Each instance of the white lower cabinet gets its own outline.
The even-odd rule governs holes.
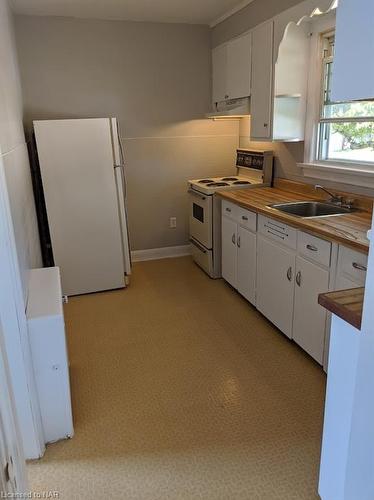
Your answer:
[[[231,216],[222,215],[222,274],[223,278],[251,303],[255,305],[256,295],[256,291],[255,287],[256,283],[256,215],[246,211],[230,210],[230,206],[226,206],[230,211],[224,211]],[[244,227],[240,224],[242,220]]]
[[[295,255],[292,250],[285,248],[261,235],[258,235],[257,248],[257,282],[256,305],[258,310],[265,316],[286,335],[290,338],[292,337],[292,323],[293,317],[295,262]]]
[[[238,227],[236,222],[223,215],[222,220],[222,277],[235,288],[237,288],[237,227]]]
[[[339,250],[337,270],[336,276],[335,289],[340,290],[361,287],[365,286],[368,256],[359,252],[340,245]]]
[[[277,220],[245,210],[234,204],[224,201],[222,211],[222,276],[228,282],[282,332],[289,338],[293,340],[321,365],[327,360],[329,345],[329,313],[317,303],[319,294],[336,289],[346,289],[364,286],[366,277],[367,255],[363,254],[340,245],[338,249],[328,241],[294,228]]]
[[[328,242],[284,225],[275,226],[276,222],[260,216],[259,221],[259,230],[262,234],[257,235],[257,308],[263,314],[288,337],[291,338],[318,362],[322,365],[324,356],[327,314],[326,310],[318,304],[318,295],[329,290],[331,244]]]
[[[293,331],[293,339],[299,345],[318,362],[322,365],[324,352],[327,311],[318,304],[318,294],[328,291],[329,285],[329,270],[325,269],[298,256],[296,260],[296,268],[295,283],[296,281],[294,308]]]
[[[237,244],[238,248],[237,271],[237,289],[241,295],[245,297],[250,303],[255,304],[256,300],[256,292],[255,288],[256,278],[256,235],[247,229],[239,226],[237,236],[238,239]]]

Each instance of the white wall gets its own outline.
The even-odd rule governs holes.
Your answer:
[[[22,96],[13,29],[13,21],[7,9],[6,1],[1,0],[0,32],[0,148],[5,170],[13,224],[25,303],[27,298],[27,273],[29,268],[38,267],[41,263],[38,232],[27,151],[22,121],[23,115]]]
[[[4,224],[1,236],[1,266],[0,312],[14,393],[25,453],[28,458],[35,458],[40,455],[41,449],[37,434],[40,430],[40,417],[35,395],[34,377],[29,348],[25,310],[27,295],[27,277],[29,268],[34,265],[38,265],[40,261],[38,235],[28,161],[22,123],[22,101],[13,29],[13,19],[6,0],[0,0],[0,211]]]
[[[188,244],[188,212],[187,179],[230,173],[234,165],[235,150],[238,144],[238,122],[214,122],[202,118],[211,109],[211,64],[210,31],[207,26],[197,25],[107,21],[49,17],[16,16],[16,36],[20,62],[26,123],[28,127],[34,119],[116,116],[119,120],[128,166],[129,224],[132,250],[136,250]],[[177,216],[177,229],[169,229],[169,217]]]

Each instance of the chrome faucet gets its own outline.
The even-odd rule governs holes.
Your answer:
[[[326,193],[331,197],[329,201],[332,203],[341,205],[343,201],[343,197],[342,196],[338,196],[334,194],[322,186],[323,185],[316,184],[315,186],[315,190],[316,190],[320,189]]]

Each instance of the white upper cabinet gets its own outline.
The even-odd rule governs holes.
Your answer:
[[[220,102],[226,99],[227,89],[227,45],[222,45],[212,50],[212,57],[213,79],[213,102]]]
[[[279,21],[276,17],[275,20],[262,24],[253,31],[251,122],[251,139],[258,140],[298,141],[304,140],[305,118],[309,57],[308,23],[298,24],[292,21],[284,28],[283,19]],[[274,32],[278,34],[282,29],[282,37],[280,42],[275,43]]]
[[[227,45],[227,94],[230,99],[245,97],[249,96],[251,92],[251,33],[248,33],[231,41]]]
[[[251,32],[246,34],[232,40],[225,44],[219,46],[212,51],[213,78],[213,103],[215,103],[230,99],[234,99],[249,96],[251,92]]]
[[[252,31],[252,84],[251,107],[251,138],[271,139],[271,120],[272,104],[273,82],[273,21],[262,24]]]
[[[304,140],[308,74],[310,44],[309,31],[309,22],[304,22],[299,25],[292,22],[287,26],[281,43],[278,50],[277,60],[275,64],[274,87],[273,128],[273,140],[295,141]]]
[[[337,11],[335,49],[333,79],[332,84],[332,101],[345,101],[374,99],[374,66],[373,62],[374,44],[374,4],[373,0],[340,0]]]

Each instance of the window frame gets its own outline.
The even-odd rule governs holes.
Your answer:
[[[323,88],[321,84],[323,66],[321,56],[323,48],[323,36],[327,36],[335,32],[336,24],[335,12],[331,12],[311,22],[310,43],[310,68],[308,78],[308,87],[306,113],[304,153],[304,157],[303,162],[297,164],[301,171],[301,175],[308,178],[338,182],[369,188],[374,188],[374,167],[372,163],[367,164],[363,163],[334,160],[327,160],[318,159],[317,152],[317,142],[319,138],[319,124],[321,116],[321,93]]]

